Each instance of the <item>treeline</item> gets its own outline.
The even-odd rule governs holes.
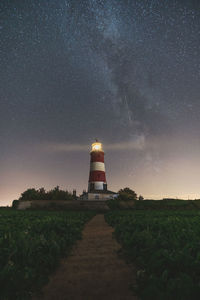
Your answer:
[[[32,188],[30,188],[23,192],[18,200],[20,201],[39,200],[73,200],[75,196],[70,192],[66,190],[61,190],[58,185],[56,187],[48,191],[46,191],[43,187],[38,189]]]
[[[172,200],[156,200],[130,201],[123,201],[118,198],[119,199],[108,200],[107,202],[110,209],[114,209],[121,210],[125,209],[144,210],[175,210],[179,209],[184,210],[191,210],[200,209],[200,200],[180,200],[176,199]]]
[[[114,199],[108,200],[107,203],[110,209],[122,210],[124,209],[145,210],[178,210],[176,209],[187,210],[200,209],[200,199],[192,200],[186,200],[169,198],[165,198],[161,200],[146,200],[141,196],[138,197],[136,193],[132,190],[129,188],[123,188],[125,189],[121,189],[118,191],[118,195],[119,196]]]
[[[135,209],[140,210],[163,210],[161,209],[168,210],[178,210],[176,209],[187,210],[200,209],[200,200],[188,200],[168,199],[164,199],[162,200],[145,200],[141,202],[138,201],[135,205]]]

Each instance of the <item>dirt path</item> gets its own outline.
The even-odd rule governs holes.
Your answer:
[[[74,247],[71,254],[68,258],[64,259],[55,274],[51,277],[48,285],[43,289],[44,297],[39,299],[50,300],[108,300],[122,300],[137,299],[132,294],[129,288],[129,284],[133,281],[133,273],[127,264],[117,256],[117,251],[121,247],[112,236],[113,229],[105,221],[103,215],[97,215],[86,225],[83,234],[83,239],[77,243]]]

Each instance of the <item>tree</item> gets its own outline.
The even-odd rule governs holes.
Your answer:
[[[144,197],[140,195],[138,199],[139,200],[141,201],[144,200]]]
[[[13,200],[12,204],[12,208],[15,209],[17,209],[18,208],[19,200]]]
[[[67,191],[61,190],[60,191],[59,186],[56,186],[55,188],[46,193],[47,200],[73,200],[73,197],[71,193],[66,190]]]
[[[136,192],[127,187],[123,189],[120,189],[118,192],[118,199],[124,201],[137,200],[137,196]]]
[[[30,188],[26,190],[26,191],[22,193],[20,198],[18,199],[21,201],[41,200],[49,200],[53,201],[60,200],[72,200],[74,199],[71,193],[66,190],[67,191],[61,190],[60,190],[59,186],[56,186],[55,188],[49,191],[44,191],[46,190],[42,187],[37,190],[34,188]]]
[[[37,200],[38,198],[38,194],[39,194],[37,190],[34,188],[30,188],[28,189],[24,192],[22,193],[20,198],[18,199],[21,200],[25,201],[32,200]]]

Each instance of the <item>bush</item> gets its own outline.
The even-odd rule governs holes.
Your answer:
[[[19,199],[20,201],[39,200],[73,200],[73,195],[69,192],[66,190],[60,190],[58,185],[55,188],[49,191],[45,191],[45,189],[44,188],[40,188],[37,190],[34,188],[30,188],[26,190],[26,191],[22,193],[20,198]]]
[[[13,200],[12,204],[12,208],[15,209],[17,209],[19,202],[18,200]]]
[[[127,188],[121,189],[118,192],[118,196],[114,199],[108,200],[107,203],[108,207],[112,210],[127,209],[131,209],[135,208],[135,204],[137,201],[135,200],[138,200],[137,194],[132,190],[130,188],[126,187]],[[141,196],[138,198],[141,200],[144,198]]]
[[[73,200],[73,198],[72,194],[67,191],[60,190],[58,186],[56,187],[48,192],[47,191],[47,196],[48,200]]]
[[[39,194],[39,190],[37,190],[34,188],[30,188],[28,189],[24,192],[22,193],[20,198],[18,199],[21,200],[25,201],[30,200],[41,200],[39,196],[40,196]]]
[[[111,200],[107,200],[106,203],[111,210],[121,209],[120,208],[120,201],[117,199],[109,199]]]
[[[131,190],[130,188],[126,187],[127,188],[121,189],[119,190],[118,195],[118,200],[123,201],[137,200],[138,199],[137,197],[137,193],[136,195],[135,191]]]

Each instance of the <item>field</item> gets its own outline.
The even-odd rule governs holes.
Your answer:
[[[81,238],[81,232],[85,223],[94,216],[94,212],[67,212],[27,211],[19,211],[0,209],[0,290],[1,300],[19,299],[21,300],[31,298],[32,294],[38,291],[48,281],[48,276],[55,268],[58,264],[61,257],[65,256],[69,253],[72,246],[77,240]]]
[[[138,209],[112,210],[105,214],[105,219],[107,223],[114,227],[114,236],[122,246],[120,253],[123,258],[136,268],[136,278],[131,287],[141,300],[176,300],[195,300],[200,299],[200,210],[194,210],[185,208],[168,210],[151,209],[152,203],[148,204],[150,208],[144,209],[145,202],[142,207]],[[49,275],[54,271],[63,257],[69,254],[74,243],[82,237],[82,231],[85,224],[96,214],[90,211],[75,212],[63,211],[17,211],[10,209],[0,209],[0,300],[7,300],[18,299],[22,300],[29,299],[35,294],[39,293],[42,287],[47,283]],[[98,264],[102,266],[112,254],[110,249],[115,245],[110,241],[112,246],[108,247],[108,241],[105,236],[106,227],[104,223],[97,223],[98,229],[94,229],[94,224],[89,225],[90,231],[97,230],[91,242],[91,233],[85,232],[83,243],[79,245],[79,252],[86,255],[80,257],[83,262],[88,261],[88,267],[91,272],[86,272],[93,281],[95,273],[98,279],[99,269],[93,274],[95,265],[98,261],[95,255],[99,253],[98,257],[104,260]],[[77,280],[77,273],[73,275],[74,263],[80,271],[84,270],[76,257],[77,249],[72,260],[73,266],[67,258],[71,270],[70,277],[67,269],[64,278],[69,277]],[[81,280],[83,289],[85,284],[85,272]],[[117,257],[113,269],[118,268]],[[117,278],[114,270],[110,278]],[[88,289],[87,293],[92,293],[92,289]],[[87,233],[89,238],[87,242]]]
[[[105,215],[106,221],[115,228],[115,237],[123,245],[123,254],[126,260],[133,264],[137,267],[137,283],[133,288],[137,293],[141,299],[167,300],[180,299],[178,300],[200,299],[200,211],[183,211],[179,210],[175,211],[155,211],[151,210],[145,211],[126,211],[114,211],[110,212]]]

